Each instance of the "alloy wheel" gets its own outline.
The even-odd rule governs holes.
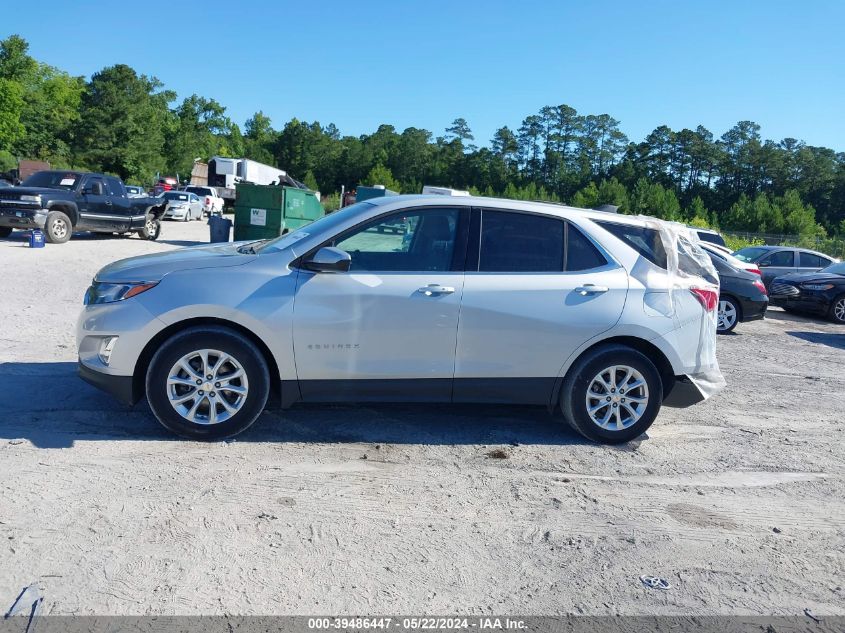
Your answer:
[[[840,322],[845,322],[845,297],[841,297],[835,304],[833,309],[833,313],[836,320]]]
[[[241,363],[231,355],[217,350],[203,349],[187,353],[175,363],[168,374],[167,385],[167,394],[171,405],[182,418],[194,424],[211,425],[225,422],[240,411],[246,401],[249,391],[249,385],[246,373]]]
[[[737,311],[735,306],[730,302],[724,300],[720,300],[718,306],[718,319],[717,326],[719,330],[728,330],[736,323],[737,317]]]
[[[649,396],[647,383],[643,375],[634,368],[624,365],[614,365],[599,372],[592,380],[587,390],[585,404],[590,419],[599,427],[606,430],[623,430],[632,426],[641,418],[647,407]]]

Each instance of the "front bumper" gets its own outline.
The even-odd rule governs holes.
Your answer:
[[[830,303],[830,299],[824,295],[822,291],[812,291],[800,290],[798,295],[774,295],[770,297],[770,304],[776,306],[793,310],[800,312],[804,312],[822,315],[826,314],[829,309]]]
[[[7,204],[0,206],[0,226],[21,229],[44,228],[46,222],[47,210],[21,207],[9,207]]]
[[[163,218],[168,219],[184,219],[187,215],[189,211],[188,209],[178,208],[169,209],[164,213]]]
[[[134,387],[134,380],[133,376],[122,376],[106,374],[95,370],[85,365],[79,359],[78,366],[78,371],[79,375],[84,381],[101,390],[107,393],[123,404],[133,405],[140,399],[136,393]]]

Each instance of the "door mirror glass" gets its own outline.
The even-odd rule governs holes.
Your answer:
[[[340,249],[333,247],[322,247],[311,258],[304,262],[304,267],[309,270],[317,272],[346,272],[350,269],[351,259],[350,254]]]

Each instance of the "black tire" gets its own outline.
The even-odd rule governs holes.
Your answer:
[[[154,241],[161,235],[161,220],[148,215],[143,228],[138,233],[142,239]]]
[[[741,307],[738,301],[732,297],[727,295],[722,295],[718,298],[720,303],[724,301],[726,304],[726,309],[733,308],[735,315],[734,322],[725,327],[719,327],[718,310],[717,311],[717,334],[727,334],[733,331],[736,327],[738,323],[742,321],[742,312]]]
[[[0,227],[0,238],[5,238],[11,235],[13,228],[9,227]]]
[[[60,211],[52,211],[48,213],[44,229],[45,237],[47,242],[57,244],[66,243],[70,239],[72,232],[72,225],[68,216],[64,213]]]
[[[659,372],[653,363],[643,354],[627,346],[615,344],[598,347],[583,354],[570,369],[563,384],[561,394],[561,408],[564,416],[572,428],[585,437],[593,441],[609,444],[624,443],[642,435],[651,425],[657,417],[663,401],[663,383]],[[632,368],[643,376],[648,393],[648,397],[638,420],[621,430],[612,430],[600,427],[590,416],[587,406],[587,395],[595,378],[603,371],[614,366],[624,366]],[[636,394],[644,393],[637,388]]]
[[[146,374],[146,393],[149,404],[158,421],[166,428],[179,435],[190,439],[209,441],[235,436],[253,424],[265,408],[270,391],[270,376],[267,362],[258,348],[248,338],[228,328],[215,326],[199,326],[178,333],[161,345],[151,361]],[[215,424],[204,424],[193,422],[184,417],[171,405],[168,393],[168,379],[170,371],[179,360],[192,352],[204,349],[219,351],[234,358],[246,374],[248,389],[245,399],[239,410],[226,420]],[[198,414],[209,409],[210,397],[199,405]],[[222,397],[220,393],[213,397]]]
[[[845,294],[841,294],[835,298],[830,307],[828,316],[834,323],[845,324]]]

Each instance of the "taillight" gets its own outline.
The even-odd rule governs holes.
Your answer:
[[[750,268],[745,270],[748,272],[762,276],[762,272],[757,268]]]
[[[755,287],[765,295],[769,296],[768,295],[767,289],[761,280],[754,280],[751,284]]]
[[[211,204],[211,200],[210,196],[206,196],[205,201],[205,205],[208,206]]]
[[[705,310],[707,312],[715,311],[718,305],[718,292],[709,288],[692,287],[690,290]]]

